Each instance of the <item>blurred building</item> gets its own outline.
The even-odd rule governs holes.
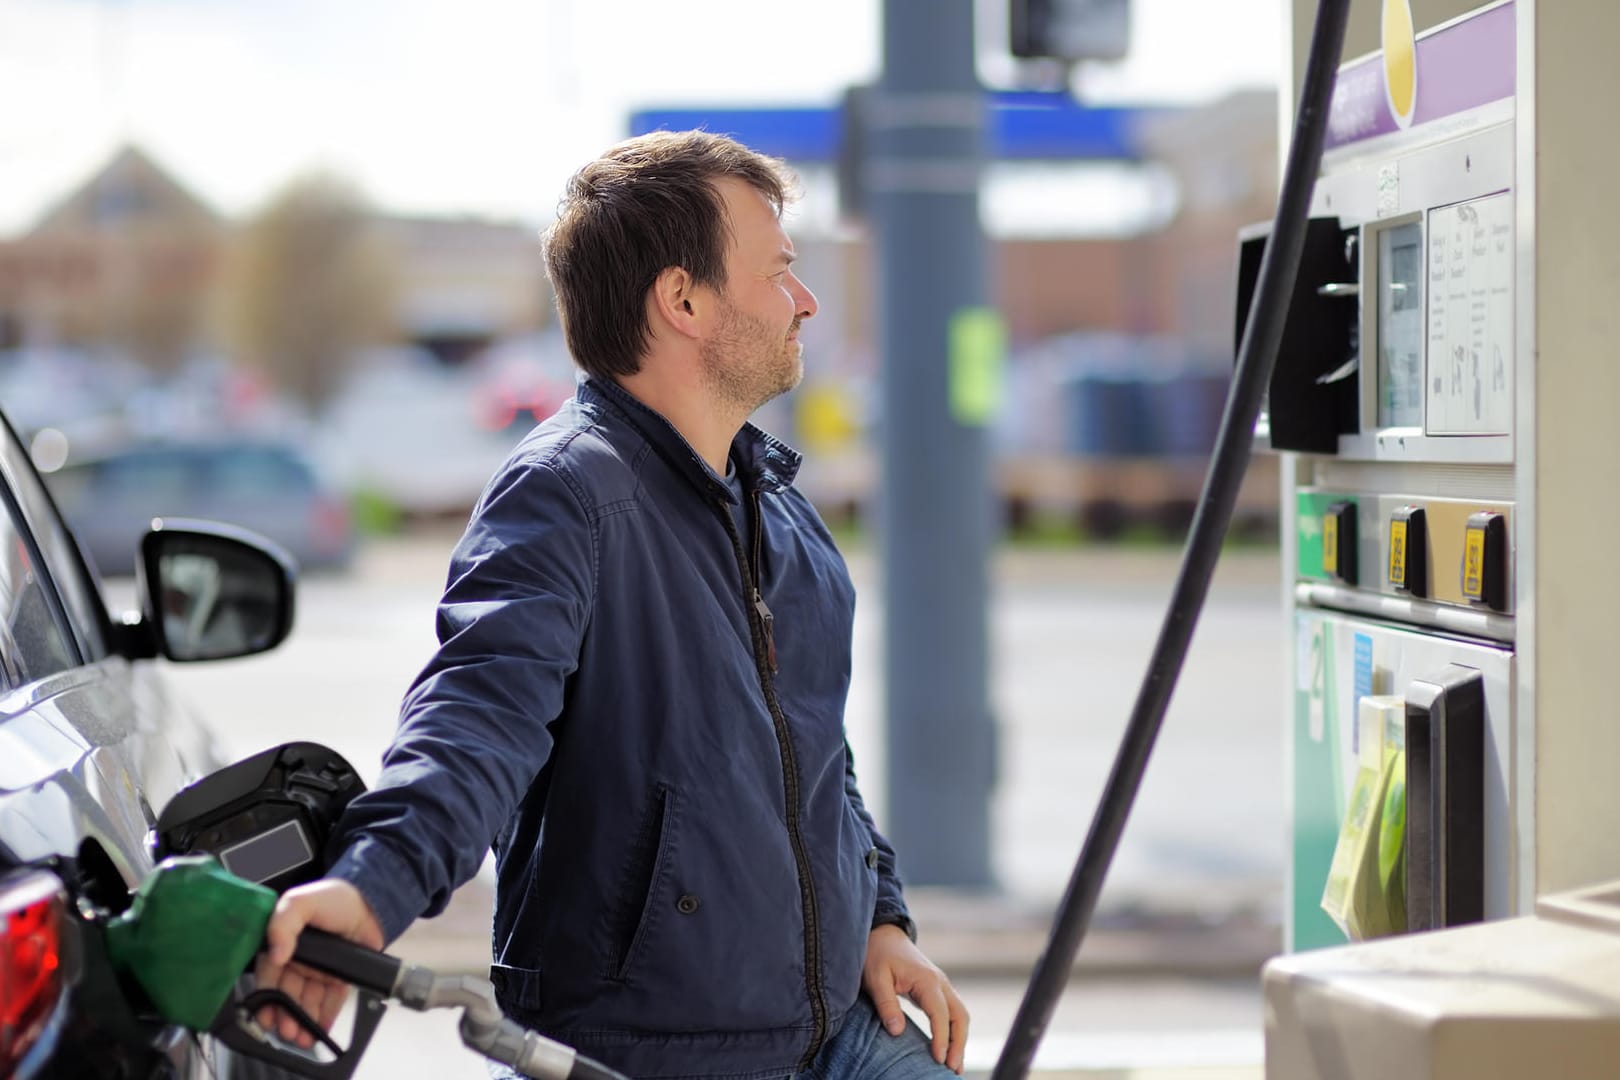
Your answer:
[[[1150,240],[1150,260],[1162,291],[1168,328],[1201,354],[1234,356],[1234,313],[1237,271],[1236,232],[1245,226],[1273,218],[1278,188],[1277,97],[1273,90],[1237,92],[1207,106],[1151,118],[1141,134],[1145,147],[1174,173],[1180,195],[1180,211],[1167,229]]]
[[[0,349],[23,346],[118,346],[155,370],[172,370],[195,343],[209,337],[213,295],[223,264],[231,228],[216,212],[136,148],[127,147],[47,213],[24,236],[0,245]]]
[[[219,308],[233,248],[244,224],[224,218],[138,147],[125,147],[21,236],[0,243],[0,351],[23,346],[109,348],[131,353],[148,368],[161,372],[176,369],[192,351],[224,351]],[[394,270],[392,340],[420,345],[449,364],[458,362],[497,339],[546,326],[551,309],[537,238],[529,226],[470,218],[426,218],[379,214],[370,222]]]
[[[1147,166],[1169,178],[1174,195],[1168,214],[1133,227],[1113,228],[1105,202],[1092,209],[1093,229],[1054,221],[1050,235],[991,236],[992,297],[1005,322],[1010,345],[1003,408],[994,436],[999,490],[1014,522],[1034,511],[1074,514],[1092,531],[1114,531],[1142,515],[1178,527],[1188,518],[1218,426],[1233,360],[1238,231],[1273,215],[1278,170],[1276,94],[1269,90],[1239,92],[1202,107],[1145,114],[1137,139]],[[864,428],[880,415],[873,399],[877,305],[873,255],[864,229],[811,229],[797,244],[821,303],[822,348],[806,342],[806,381],[797,436],[818,451],[801,474],[802,485],[825,506],[862,506],[878,480]],[[1257,459],[1240,500],[1239,516],[1265,532],[1276,512],[1275,459]],[[1088,198],[1083,176],[1092,163],[1078,162],[1053,168],[1041,196],[1043,206]],[[1142,172],[1140,183],[1161,181]]]
[[[1145,112],[1138,140],[1153,165],[1171,176],[1175,194],[1169,219],[1134,231],[1055,224],[1050,235],[991,236],[993,293],[1014,348],[1077,332],[1178,337],[1197,354],[1232,357],[1232,307],[1236,283],[1236,234],[1242,226],[1271,218],[1277,189],[1276,96],[1271,90],[1240,91],[1203,107]],[[815,260],[813,284],[822,303],[823,331],[857,352],[867,353],[875,337],[876,295],[872,254],[865,230],[810,225],[797,240],[803,257]],[[1052,201],[1084,198],[1057,179],[1047,184],[1043,197]]]
[[[1015,346],[1078,331],[1179,336],[1197,353],[1231,354],[1231,300],[1235,284],[1235,234],[1242,225],[1270,218],[1276,190],[1276,102],[1271,91],[1240,92],[1204,107],[1146,114],[1140,144],[1175,177],[1176,211],[1167,226],[1143,235],[1011,237],[991,241],[996,299]],[[0,244],[0,346],[123,344],[160,370],[184,344],[219,345],[214,305],[238,223],[227,221],[139,149],[126,147],[22,236]],[[473,218],[431,218],[378,213],[372,223],[395,269],[393,340],[421,346],[452,365],[496,340],[545,327],[554,317],[535,228]],[[817,330],[827,355],[870,357],[874,333],[872,262],[864,231],[807,225],[800,241],[826,315]]]
[[[1035,163],[1036,182],[1016,189],[1020,226],[998,220],[998,187],[987,185],[992,287],[1011,345],[996,449],[1001,490],[1015,519],[1029,506],[1066,512],[1119,503],[1185,507],[1197,485],[1232,363],[1237,231],[1272,214],[1278,161],[1275,94],[1255,90],[1192,109],[1144,112],[1136,161]],[[334,460],[353,486],[382,492],[398,505],[432,513],[469,502],[504,446],[570,382],[536,229],[517,223],[362,211],[367,242],[389,271],[379,349],[350,348],[342,382],[323,407]],[[117,352],[161,374],[199,352],[237,369],[251,358],[230,349],[224,292],[260,297],[233,278],[267,213],[246,221],[226,220],[138,148],[125,148],[20,237],[0,243],[0,353],[23,346]],[[759,421],[812,451],[802,485],[825,506],[858,508],[868,502],[877,479],[868,435],[881,414],[876,378],[878,293],[867,231],[838,219],[830,168],[804,162],[806,198],[791,222],[803,275],[819,295],[821,314],[804,327],[806,378],[798,393],[768,404]],[[467,441],[438,494],[421,508],[426,467],[402,450],[386,455],[405,472],[395,479],[359,459],[356,447],[376,449],[394,427]],[[1263,512],[1275,504],[1275,486],[1262,478],[1252,487]],[[433,421],[398,422],[426,402],[441,410]],[[1117,197],[1095,179],[1110,173]]]
[[[446,363],[455,364],[470,358],[495,341],[544,327],[554,320],[551,292],[544,270],[537,230],[520,225],[469,218],[436,218],[381,215],[375,223],[385,247],[392,255],[396,269],[398,335],[405,342],[422,346]]]

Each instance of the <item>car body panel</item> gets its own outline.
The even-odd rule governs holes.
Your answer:
[[[210,734],[170,691],[158,662],[119,655],[118,644],[133,657],[148,657],[155,648],[107,617],[106,596],[9,425],[0,416],[0,523],[11,526],[0,559],[0,763],[0,872],[33,864],[50,868],[74,889],[79,900],[117,910],[153,867],[149,831],[157,813],[182,787],[220,766]],[[108,1028],[107,1004],[125,1002],[126,990],[100,952],[99,967],[81,967],[64,998],[64,1024],[53,1045],[30,1057],[21,1076],[44,1078],[92,1075],[163,1075],[189,1080],[231,1075],[233,1056],[207,1038],[143,1013],[132,1027]],[[28,654],[30,643],[51,642],[41,662]],[[131,566],[139,532],[127,541]]]

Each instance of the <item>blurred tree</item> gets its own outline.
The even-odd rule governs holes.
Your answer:
[[[371,213],[357,190],[344,179],[322,171],[295,179],[241,230],[233,252],[226,301],[226,334],[240,357],[266,374],[276,385],[318,411],[338,388],[357,348],[393,338],[398,282]]]

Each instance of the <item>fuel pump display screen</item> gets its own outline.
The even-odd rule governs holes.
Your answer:
[[[1423,292],[1425,264],[1421,223],[1413,222],[1381,230],[1378,235],[1377,275],[1378,279],[1378,390],[1377,425],[1381,427],[1422,427],[1425,395],[1423,352],[1425,338]]]

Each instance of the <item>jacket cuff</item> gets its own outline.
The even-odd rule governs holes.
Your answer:
[[[328,870],[326,876],[347,881],[361,893],[381,926],[386,945],[394,942],[427,907],[427,898],[417,883],[409,865],[385,845],[372,838],[360,837],[353,842]]]
[[[900,927],[914,944],[918,941],[917,926],[903,905],[893,904],[880,904],[873,917],[872,929],[885,925],[894,925]]]

